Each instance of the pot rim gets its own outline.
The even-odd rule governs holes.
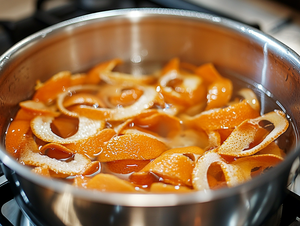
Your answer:
[[[300,145],[298,144],[288,155],[282,163],[270,170],[271,172],[261,175],[249,181],[234,187],[215,190],[203,191],[199,191],[183,194],[153,194],[119,193],[102,192],[78,188],[61,181],[47,178],[31,172],[29,168],[20,164],[14,159],[5,153],[5,148],[2,144],[0,147],[0,159],[6,166],[12,170],[12,174],[16,174],[40,186],[52,189],[57,192],[71,195],[92,201],[115,205],[148,207],[161,206],[171,206],[188,204],[209,202],[209,201],[228,197],[242,191],[248,191],[262,184],[270,181],[276,179],[276,175],[288,168],[290,169],[294,161],[300,153]],[[61,30],[75,26],[84,26],[86,23],[114,17],[125,17],[138,19],[147,16],[151,16],[155,15],[181,17],[203,21],[225,27],[254,39],[258,39],[280,48],[289,58],[295,64],[300,65],[300,59],[298,55],[287,46],[274,38],[256,29],[244,24],[220,17],[208,14],[186,10],[174,9],[152,8],[138,9],[120,9],[94,13],[65,21],[49,27],[27,37],[16,44],[3,54],[0,58],[0,74],[2,68],[13,58],[14,54],[26,47],[33,44],[39,40],[52,35]]]

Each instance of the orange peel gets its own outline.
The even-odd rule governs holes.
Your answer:
[[[204,149],[208,146],[210,141],[209,138],[205,132],[200,130],[199,131],[194,129],[182,129],[182,130],[172,137],[172,139],[168,139],[164,141],[170,148],[175,148],[193,146],[197,146]]]
[[[153,159],[157,157],[162,153],[168,149],[164,143],[153,137],[145,134],[126,134],[121,136],[116,136],[109,140],[103,148],[102,152],[97,157],[98,161],[103,162],[128,159],[141,160]]]
[[[35,136],[44,141],[49,142],[55,142],[61,144],[66,144],[76,142],[83,139],[86,139],[92,136],[98,132],[98,131],[103,129],[105,124],[104,121],[98,120],[93,120],[83,117],[79,117],[79,121],[78,130],[75,134],[67,138],[63,138],[55,134],[51,129],[51,123],[54,119],[54,117],[44,116],[37,116],[30,122],[31,129]]]
[[[211,150],[216,148],[220,146],[221,144],[221,137],[219,132],[217,131],[207,131],[207,133],[209,141],[208,146],[207,145],[206,150]]]
[[[49,80],[42,84],[41,83],[36,86],[36,91],[33,97],[33,100],[37,102],[51,103],[55,100],[57,95],[62,92],[66,91],[69,86],[70,88],[71,82],[71,73],[68,71],[63,71],[56,74],[49,79]]]
[[[49,106],[48,106],[42,102],[38,102],[30,100],[26,100],[28,101],[24,101],[19,104],[21,108],[35,115],[42,115],[57,116],[60,114],[57,110],[55,105]]]
[[[269,154],[276,155],[282,158],[284,158],[286,155],[286,153],[280,148],[279,147],[275,142],[273,142],[271,143],[267,146],[258,152],[257,154]]]
[[[31,138],[30,126],[30,122],[26,120],[14,120],[10,125],[6,133],[6,138],[5,143],[7,152],[13,156],[13,157],[18,158],[23,150],[24,146],[28,141],[27,140],[30,136]]]
[[[97,84],[101,81],[100,74],[104,72],[113,70],[113,68],[117,65],[122,63],[122,60],[118,58],[117,58],[98,64],[92,68],[92,69],[88,71],[85,81],[85,83],[90,84]]]
[[[178,185],[183,185],[192,186],[191,176],[194,168],[194,161],[188,157],[182,154],[164,154],[153,160],[140,171],[132,174],[132,177],[137,176],[146,176],[147,178],[148,173],[152,173],[156,175],[162,179],[159,180],[165,181],[163,182]]]
[[[142,113],[131,120],[131,121],[127,123],[127,127],[123,127],[123,130],[127,129],[130,125],[130,128],[135,128],[139,129],[140,128],[144,130],[142,131],[149,131],[150,134],[156,134],[160,137],[167,138],[171,138],[178,134],[181,130],[182,126],[181,122],[177,117],[160,112],[144,112],[146,113]]]
[[[260,111],[260,104],[255,93],[250,89],[246,88],[239,90],[238,94],[242,96],[253,109],[257,111]]]
[[[150,192],[157,193],[180,193],[193,192],[193,190],[185,186],[172,185],[158,182],[151,184],[150,188]]]
[[[105,192],[137,192],[137,191],[133,185],[127,181],[120,179],[117,177],[113,175],[106,174],[100,173],[95,176],[90,180],[87,182],[86,187],[86,188],[100,191]]]
[[[221,109],[215,109],[209,110],[192,117],[184,119],[187,124],[204,130],[205,131],[223,129],[234,128],[245,120],[258,117],[259,116],[259,112],[255,110],[248,104],[246,100]]]
[[[87,185],[88,181],[92,178],[80,175],[78,175],[76,176],[75,177],[73,181],[73,186],[81,188],[87,188]]]
[[[208,173],[209,168],[214,164],[215,164],[219,165],[224,175],[226,183],[227,186],[230,187],[234,186],[244,181],[245,181],[245,176],[239,171],[239,167],[238,167],[234,165],[227,164],[227,163],[219,154],[214,151],[208,151],[210,152],[206,152],[203,156],[199,158],[192,173],[192,182],[194,189],[199,190],[210,190],[211,188],[209,184]]]
[[[82,93],[78,94],[75,94],[71,96],[71,97],[66,100],[65,100],[63,104],[65,108],[74,105],[86,105],[98,107],[105,107],[105,105],[102,100],[94,95],[86,93]]]
[[[231,134],[218,149],[218,153],[222,155],[232,156],[239,157],[253,155],[261,150],[266,147],[283,133],[285,132],[289,125],[289,123],[285,116],[284,112],[277,110],[274,111],[261,116],[254,119],[250,119],[245,121],[235,128]],[[249,146],[255,141],[255,138],[261,127],[260,127],[259,123],[265,120],[271,122],[274,126],[274,128],[263,140],[253,147]]]
[[[283,161],[285,154],[276,143],[276,139],[287,130],[289,123],[283,111],[276,111],[260,116],[260,104],[255,93],[249,89],[242,89],[234,94],[239,95],[230,102],[232,94],[232,82],[220,74],[213,64],[205,64],[198,67],[192,64],[180,62],[179,58],[172,58],[161,71],[148,75],[134,75],[112,71],[123,61],[116,58],[97,65],[86,74],[71,74],[68,70],[58,73],[44,83],[37,81],[36,92],[31,100],[21,102],[19,111],[7,130],[6,143],[6,150],[22,164],[30,166],[33,172],[47,177],[71,179],[74,186],[108,192],[127,192],[148,191],[156,193],[175,193],[231,187],[248,180]]]
[[[99,86],[93,85],[77,85],[79,86],[74,86],[69,88],[68,91],[64,92],[61,93],[57,95],[57,107],[60,112],[66,115],[73,117],[78,117],[78,114],[74,112],[67,110],[65,106],[64,102],[72,93],[85,92],[92,92],[99,91]],[[70,102],[66,104],[69,108],[70,105]]]
[[[59,116],[54,118],[51,123],[51,128],[54,133],[63,138],[65,138],[69,137],[73,135],[78,131],[79,120],[78,118],[70,117],[62,114]]]
[[[244,175],[248,180],[252,178],[252,174],[256,171],[263,172],[267,169],[273,167],[283,161],[283,158],[278,156],[279,155],[267,154],[262,154],[258,155],[255,155],[247,157],[240,158],[230,164],[240,167]]]
[[[127,160],[120,160],[108,162],[107,161],[106,165],[111,172],[115,173],[124,174],[128,174],[130,173],[139,171],[147,165],[150,161],[151,160],[135,160],[129,159]]]
[[[232,94],[232,89],[233,89],[231,80],[223,78],[223,79],[217,81],[213,83],[208,86],[207,101],[207,105],[205,109],[206,110],[214,109],[215,108],[219,108],[226,105],[230,99]]]
[[[194,161],[195,161],[199,158],[198,157],[202,156],[205,152],[202,148],[195,146],[186,146],[188,147],[173,148],[168,150],[163,153],[163,155],[181,154],[182,154],[189,157]]]
[[[110,139],[116,135],[116,132],[112,129],[107,129],[109,128],[101,130],[100,131],[93,135],[85,139],[81,139],[72,143],[64,144],[64,146],[71,150],[72,150],[77,153],[83,154],[88,156],[91,158],[93,158],[103,151],[103,148]]]
[[[161,93],[167,101],[169,101],[172,103],[177,103],[185,105],[192,105],[200,102],[205,100],[206,90],[205,86],[204,86],[202,78],[196,75],[186,72],[180,71],[180,63],[178,58],[174,58],[168,63],[162,71],[162,74],[158,81]]]
[[[146,87],[139,87],[143,92],[143,94],[136,102],[129,106],[117,108],[110,109],[108,108],[95,108],[87,106],[78,106],[73,108],[73,112],[75,112],[75,115],[79,115],[95,119],[102,119],[114,121],[124,120],[135,116],[139,114],[144,110],[149,108],[153,105],[156,98],[157,94],[154,88],[149,86],[144,86]]]
[[[93,161],[86,166],[86,167],[80,174],[84,176],[90,176],[96,174],[101,171],[101,163],[98,161]]]
[[[36,118],[36,114],[30,111],[28,111],[24,109],[20,108],[17,113],[14,119],[14,121],[18,120],[22,120],[29,121],[33,119],[35,116]]]
[[[72,74],[71,79],[71,83],[70,87],[79,85],[84,84],[85,84],[87,75],[84,73],[79,73],[75,74]]]
[[[54,143],[47,143],[46,145],[42,146],[39,153],[43,155],[47,155],[48,157],[60,160],[67,161],[74,159],[74,152],[71,151],[71,150],[60,144]]]
[[[152,75],[144,75],[134,76],[131,74],[124,73],[118,72],[105,71],[100,73],[100,76],[102,80],[110,84],[125,85],[125,86],[132,85],[148,85],[155,82],[156,78],[156,76]]]
[[[199,76],[204,79],[204,81],[208,84],[207,103],[206,110],[214,109],[215,108],[219,108],[226,105],[230,99],[232,94],[232,90],[233,88],[231,80],[228,79],[221,76],[212,63],[208,63],[200,66],[195,70],[195,74]]]
[[[92,161],[83,155],[79,154],[75,154],[73,160],[68,162],[61,161],[53,158],[51,158],[46,155],[42,155],[38,153],[34,152],[33,152],[29,149],[27,149],[27,150],[23,152],[19,160],[20,163],[32,166],[37,166],[42,167],[47,166],[49,170],[52,170],[53,172],[62,174],[67,175],[79,175],[88,165],[88,164]]]
[[[52,176],[50,174],[50,172],[47,166],[43,166],[41,167],[34,167],[31,171],[42,176],[48,177]]]

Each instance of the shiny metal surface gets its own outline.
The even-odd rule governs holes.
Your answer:
[[[29,214],[31,214],[45,225],[70,225],[74,226],[87,225],[158,226],[191,225],[200,226],[223,225],[259,225],[280,207],[287,184],[291,167],[300,151],[296,144],[299,134],[296,128],[300,128],[299,102],[300,92],[300,59],[292,50],[270,37],[252,28],[224,19],[190,11],[159,9],[135,9],[103,12],[78,18],[53,26],[23,40],[0,57],[0,114],[1,142],[0,159],[4,164],[3,171],[13,187],[18,204]],[[267,173],[239,186],[233,188],[187,194],[128,194],[104,193],[79,189],[59,181],[51,180],[31,173],[29,169],[20,165],[6,154],[4,147],[5,131],[12,115],[16,112],[18,102],[28,98],[33,94],[36,79],[44,81],[57,72],[63,70],[82,71],[101,61],[119,57],[128,62],[128,69],[136,73],[144,70],[156,68],[175,56],[192,63],[197,64],[212,62],[218,67],[235,73],[259,84],[257,88],[265,90],[281,103],[295,125],[295,136],[290,138],[291,151],[285,161]]]

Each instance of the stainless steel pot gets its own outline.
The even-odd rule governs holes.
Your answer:
[[[300,59],[291,49],[259,31],[232,21],[213,16],[189,11],[160,9],[132,9],[103,12],[85,16],[61,23],[30,36],[17,44],[0,57],[0,111],[1,145],[0,158],[3,163],[3,169],[16,195],[19,205],[36,220],[46,225],[106,225],[156,226],[193,225],[198,226],[227,225],[259,225],[280,206],[285,194],[291,167],[300,152],[297,142],[300,125],[299,103],[300,93]],[[30,98],[34,91],[34,85],[37,79],[44,81],[60,70],[83,71],[98,62],[116,57],[119,57],[129,62],[127,69],[135,73],[141,69],[154,68],[176,56],[185,61],[197,64],[212,62],[218,67],[235,73],[246,80],[259,84],[257,88],[262,90],[279,101],[294,123],[294,134],[290,139],[291,150],[284,162],[265,174],[234,188],[188,194],[128,194],[104,193],[79,189],[60,181],[52,180],[31,173],[29,169],[19,164],[6,153],[4,146],[6,128],[17,109],[18,102]]]

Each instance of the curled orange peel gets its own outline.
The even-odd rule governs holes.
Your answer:
[[[146,178],[151,177],[150,173],[156,175],[161,178],[164,182],[176,185],[183,184],[191,187],[191,174],[193,170],[194,163],[198,158],[204,154],[204,150],[198,147],[194,146],[190,146],[188,147],[174,148],[164,152],[158,157],[146,165],[143,169],[138,172],[132,174],[131,177],[134,178],[138,178],[138,176],[140,181],[142,177]]]
[[[232,94],[232,90],[233,88],[231,80],[228,79],[221,76],[212,63],[208,63],[200,66],[195,70],[195,74],[196,74],[202,78],[208,85],[207,101],[207,105],[205,110],[209,110],[215,108],[219,108],[226,105],[230,99]]]
[[[180,63],[180,59],[176,57],[174,58],[173,58],[167,62],[163,68],[162,68],[160,72],[160,76],[163,76],[164,75],[172,72],[177,73],[178,69],[179,71]]]
[[[271,143],[267,146],[258,152],[257,154],[270,154],[278,156],[282,158],[284,158],[286,155],[286,153],[281,149],[279,147],[275,142],[273,142]]]
[[[91,158],[93,158],[103,151],[103,148],[110,139],[116,135],[116,132],[112,129],[107,128],[99,131],[93,135],[85,139],[80,139],[74,142],[66,144],[63,145],[76,153],[78,153],[86,155]]]
[[[49,170],[52,170],[53,172],[62,174],[67,175],[79,175],[88,165],[88,164],[92,161],[83,155],[79,154],[75,154],[73,160],[68,162],[61,161],[54,158],[51,158],[46,155],[42,155],[39,153],[33,152],[29,149],[28,149],[22,153],[22,155],[19,160],[22,164],[27,164],[25,165],[44,167],[42,166],[47,166]]]
[[[145,112],[140,114],[131,120],[127,122],[126,126],[123,126],[121,131],[119,132],[122,132],[122,130],[131,129],[135,129],[144,131],[154,135],[155,133],[158,137],[165,138],[171,138],[178,134],[181,130],[182,126],[181,121],[176,117],[160,112]]]
[[[209,184],[208,171],[211,166],[212,168],[214,163],[215,164],[219,165],[224,175],[226,183],[227,186],[230,187],[234,186],[244,181],[245,180],[245,176],[239,171],[239,167],[227,163],[219,154],[214,151],[208,151],[210,152],[206,152],[203,156],[199,158],[192,173],[192,182],[194,189],[199,190],[210,190],[211,188]]]
[[[83,171],[80,172],[80,175],[86,176],[90,176],[97,173],[101,171],[101,165],[99,161],[93,161],[87,165],[83,170]]]
[[[80,175],[78,175],[73,179],[73,183],[72,185],[76,187],[83,188],[85,188],[86,190],[87,186],[88,181],[92,178]]]
[[[66,115],[73,117],[78,117],[78,114],[74,112],[68,110],[65,106],[65,101],[72,93],[85,92],[95,92],[99,91],[99,86],[93,85],[77,85],[79,86],[74,86],[69,88],[68,90],[57,95],[57,107],[60,112]],[[67,102],[66,106],[70,107],[71,103],[69,101],[69,103]],[[76,104],[75,102],[74,104]]]
[[[78,73],[76,74],[72,74],[71,79],[71,83],[70,87],[79,85],[84,84],[86,83],[86,79],[87,75],[84,73]]]
[[[26,140],[32,136],[30,129],[30,122],[26,120],[14,120],[10,125],[6,133],[6,138],[5,143],[7,152],[13,156],[13,157],[18,158],[23,150],[26,143],[29,142]]]
[[[252,178],[252,173],[256,171],[257,170],[260,174],[265,171],[265,170],[275,166],[276,165],[283,161],[283,158],[278,156],[279,155],[267,154],[262,154],[258,155],[255,155],[247,157],[240,158],[230,164],[240,167],[240,168],[244,175],[247,180],[248,178],[248,180]]]
[[[36,114],[31,111],[28,111],[22,108],[20,108],[16,115],[14,119],[14,121],[18,120],[22,120],[29,121],[33,119],[35,116],[36,118]]]
[[[56,105],[48,106],[42,102],[38,102],[30,100],[26,100],[28,101],[24,101],[19,104],[21,108],[34,115],[42,115],[57,116],[60,114],[57,110]]]
[[[207,149],[206,148],[209,144],[210,140],[206,133],[204,131],[192,129],[182,129],[182,130],[178,132],[175,136],[172,137],[172,139],[167,139],[163,141],[171,148],[186,147],[193,146],[197,146],[203,149]]]
[[[173,148],[166,151],[161,155],[163,155],[184,154],[182,155],[188,156],[194,161],[195,161],[199,158],[198,157],[202,156],[205,152],[202,148],[195,146],[186,146],[188,147]]]
[[[193,192],[193,190],[188,187],[185,186],[173,185],[157,182],[152,184],[151,184],[150,188],[150,192],[157,193],[180,193]]]
[[[266,147],[283,133],[285,132],[289,125],[288,121],[285,116],[285,114],[281,111],[276,110],[261,116],[254,119],[250,119],[245,121],[235,128],[231,134],[218,149],[218,153],[222,155],[232,156],[239,157],[253,155],[261,150]],[[259,131],[260,127],[259,123],[264,120],[271,122],[274,126],[274,128],[263,140],[253,147],[249,146],[255,141],[256,135]]]
[[[105,192],[137,192],[137,191],[133,185],[127,181],[120,179],[117,177],[113,175],[105,174],[101,173],[99,174],[98,174],[88,181],[86,185],[86,188],[100,191]]]
[[[118,72],[106,71],[100,73],[100,76],[102,80],[110,84],[125,85],[125,86],[132,85],[149,85],[155,82],[156,78],[156,76],[152,75],[144,75],[134,76],[131,74],[124,73]]]
[[[135,87],[130,87],[126,88],[122,87],[124,88],[118,89],[119,91],[118,95],[114,96],[111,96],[108,98],[110,103],[113,107],[120,106],[125,107],[131,105],[139,99],[142,94],[143,96],[143,91]]]
[[[71,82],[71,73],[68,71],[63,71],[58,73],[52,77],[47,81],[45,83],[41,83],[36,86],[36,91],[33,97],[33,100],[37,102],[51,103],[55,100],[57,95],[62,92],[66,91],[69,86],[70,88]]]
[[[132,174],[133,177],[138,176],[143,176],[147,177],[149,173],[153,173],[159,177],[166,183],[177,185],[185,185],[190,186],[192,185],[191,176],[194,166],[194,161],[188,157],[180,153],[178,154],[164,154],[153,160],[140,171]]]
[[[110,171],[114,173],[125,174],[127,174],[139,171],[147,165],[151,160],[135,160],[130,159],[126,160],[120,160],[108,162],[107,161],[106,165],[109,170]]]
[[[105,105],[101,99],[96,97],[96,96],[91,94],[85,93],[81,93],[79,94],[75,94],[73,95],[62,103],[65,108],[74,105],[85,105],[99,107],[105,107]]]
[[[207,63],[200,66],[195,69],[195,74],[196,74],[202,77],[207,84],[211,84],[215,82],[223,79],[223,78],[212,63]]]
[[[78,106],[73,108],[73,112],[75,115],[79,115],[84,116],[89,118],[98,119],[112,120],[113,121],[124,120],[135,116],[141,113],[143,110],[148,109],[152,106],[154,102],[157,95],[157,94],[154,88],[149,86],[149,87],[144,86],[146,87],[140,87],[140,88],[143,92],[143,94],[136,102],[129,106],[117,108],[109,109],[111,108],[95,108],[87,106]]]
[[[216,148],[220,146],[221,144],[221,137],[219,132],[214,130],[212,131],[207,131],[208,138],[209,142],[206,148],[206,150],[211,150]]]
[[[83,117],[79,117],[79,121],[78,130],[75,134],[67,138],[63,138],[55,134],[51,129],[51,123],[54,119],[54,117],[44,116],[37,116],[31,121],[30,126],[31,124],[31,129],[35,136],[44,141],[49,142],[55,142],[61,144],[66,144],[76,142],[83,139],[86,139],[94,135],[99,131],[103,129],[105,124],[104,121],[100,120],[93,120]]]
[[[158,81],[160,91],[166,100],[172,103],[176,103],[186,105],[192,105],[200,102],[205,100],[206,90],[205,86],[204,86],[202,78],[196,75],[186,72],[180,71],[180,66],[178,58],[174,58],[174,59],[170,61],[166,67],[162,70],[162,74]]]
[[[77,118],[65,116],[66,115],[61,114],[60,116],[54,118],[51,123],[51,128],[54,133],[63,138],[65,138],[69,137],[73,135],[78,131],[79,119]]]
[[[214,109],[215,108],[219,108],[226,105],[230,99],[232,94],[232,88],[233,90],[232,82],[228,79],[223,78],[223,79],[217,81],[213,83],[208,86],[207,101],[207,105],[205,109],[206,110]]]
[[[48,143],[44,145],[40,148],[40,153],[43,154],[47,155],[48,154],[47,151],[52,149],[53,150],[58,153],[56,154],[57,153],[49,154],[54,156],[52,157],[58,159],[60,157],[65,158],[66,155],[70,156],[73,155],[74,152],[73,152],[69,149],[62,145],[57,143]],[[60,152],[62,153],[59,153]]]
[[[122,60],[118,58],[117,58],[98,64],[91,69],[87,74],[85,81],[86,84],[98,84],[101,80],[100,75],[101,73],[113,70],[113,68],[117,65],[122,63]]]
[[[221,109],[214,109],[206,111],[192,117],[185,117],[185,121],[188,125],[202,129],[205,131],[223,129],[234,128],[245,120],[258,117],[259,116],[259,112],[255,110],[244,100],[243,101]]]
[[[238,94],[241,95],[252,108],[257,111],[260,111],[260,104],[255,93],[250,89],[246,88],[239,90]]]
[[[41,167],[34,167],[31,171],[42,176],[48,177],[52,176],[50,174],[50,172],[47,166],[43,166]]]
[[[162,153],[168,149],[166,145],[162,142],[152,136],[144,134],[127,134],[120,136],[116,136],[111,139],[105,144],[101,153],[97,156],[98,161],[103,162],[128,159],[141,160],[153,159],[157,157]]]
[[[97,96],[101,96],[105,105],[106,105],[106,108],[112,108],[129,106],[130,105],[137,101],[143,93],[143,91],[136,86],[127,86],[117,85],[105,84],[107,85],[102,85],[97,94]]]

